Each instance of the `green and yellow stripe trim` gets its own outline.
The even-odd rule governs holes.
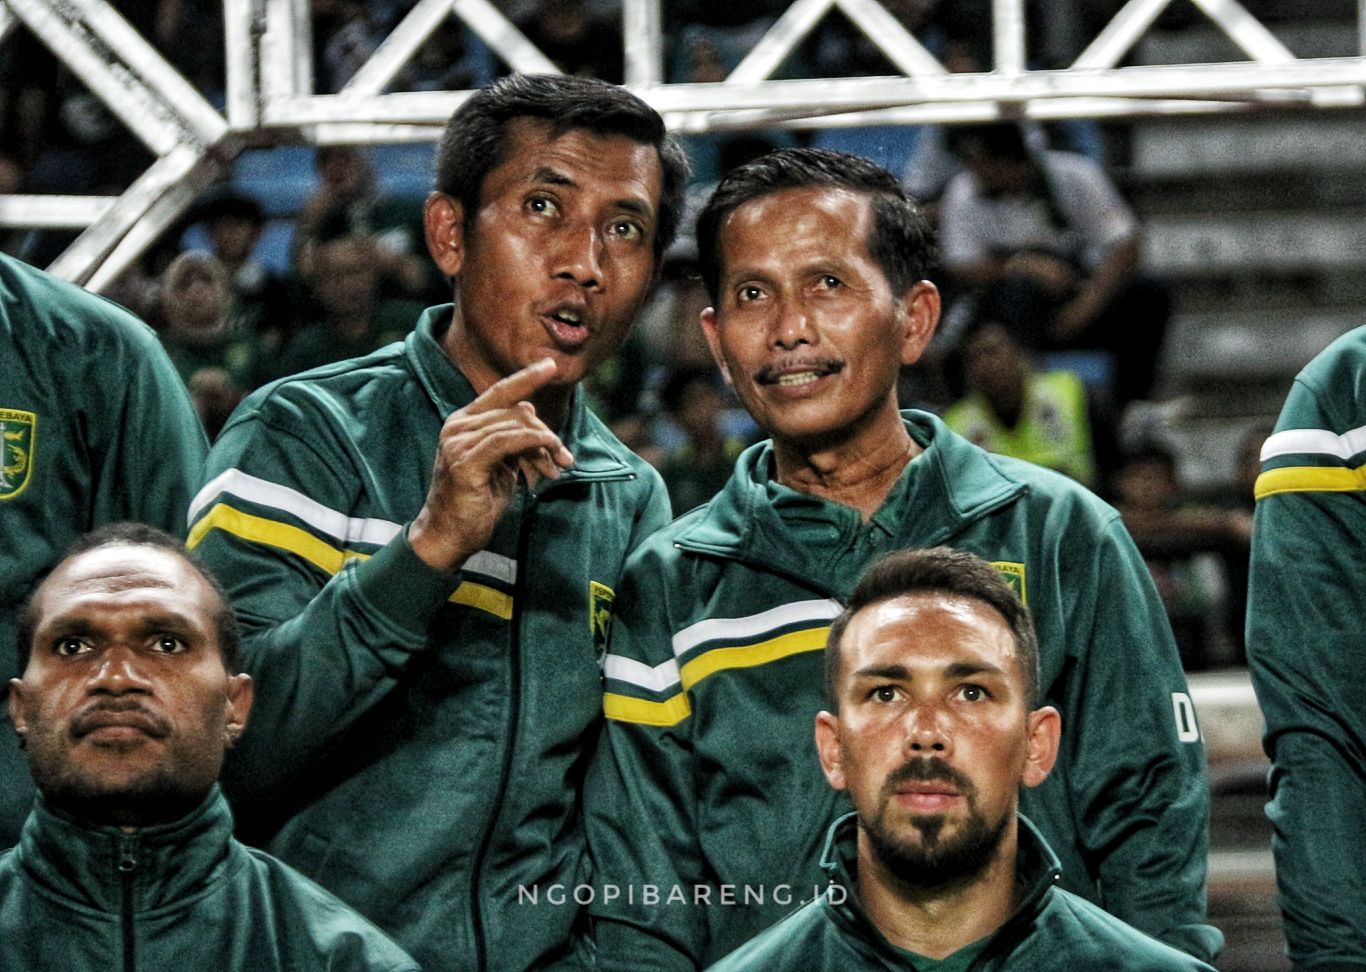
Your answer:
[[[692,713],[687,695],[696,685],[712,675],[725,670],[758,667],[796,654],[824,650],[830,626],[824,625],[787,633],[752,645],[716,647],[702,653],[681,667],[679,691],[663,700],[656,702],[610,692],[604,694],[604,713],[608,719],[664,727],[676,725]]]
[[[348,560],[369,560],[370,554],[340,549],[295,526],[243,512],[220,502],[194,525],[187,539],[187,547],[193,551],[211,530],[218,529],[252,543],[274,547],[296,555],[330,575],[338,574]],[[486,585],[466,580],[449,597],[450,602],[471,607],[508,621],[512,616],[513,600],[511,596]]]
[[[1366,464],[1355,468],[1308,466],[1289,466],[1265,471],[1258,476],[1254,489],[1255,499],[1261,500],[1269,496],[1285,493],[1310,492],[1346,492],[1366,490]]]

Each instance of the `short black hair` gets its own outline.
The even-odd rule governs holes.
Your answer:
[[[240,669],[240,625],[232,609],[230,597],[218,579],[199,559],[189,552],[183,542],[162,530],[145,524],[129,522],[119,522],[102,526],[78,538],[33,587],[18,614],[16,650],[20,676],[26,668],[31,655],[38,621],[37,596],[52,573],[75,557],[96,549],[108,546],[147,546],[167,551],[183,559],[198,573],[214,592],[217,600],[213,620],[217,642],[224,666],[229,674],[236,674]]]
[[[698,268],[713,304],[719,296],[720,262],[719,233],[723,220],[742,205],[757,198],[786,190],[816,187],[844,189],[869,196],[874,218],[866,248],[880,267],[894,294],[900,297],[916,283],[927,278],[937,257],[933,233],[912,197],[892,174],[867,159],[828,149],[783,149],[766,154],[731,171],[722,179],[697,219]]]
[[[689,172],[687,160],[679,144],[668,133],[661,115],[624,87],[593,79],[564,75],[513,74],[499,79],[472,94],[452,115],[441,138],[436,167],[435,189],[461,203],[467,229],[479,208],[482,189],[487,174],[505,160],[507,125],[517,118],[545,120],[553,137],[581,129],[600,136],[620,135],[656,149],[661,164],[662,184],[654,246],[656,266],[677,232]]]
[[[1036,635],[1028,609],[990,563],[973,554],[944,547],[896,551],[878,560],[864,572],[843,611],[830,626],[825,654],[824,677],[827,702],[832,712],[838,712],[838,684],[841,668],[841,641],[848,624],[859,611],[884,601],[907,595],[930,593],[954,596],[979,601],[994,609],[1004,620],[1014,636],[1023,678],[1027,705],[1031,710],[1040,704],[1041,679]]]

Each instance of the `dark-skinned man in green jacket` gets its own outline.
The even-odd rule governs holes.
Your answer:
[[[10,711],[40,794],[17,847],[0,857],[0,967],[10,972],[154,972],[165,969],[211,969],[226,972],[415,972],[418,965],[379,931],[332,895],[267,855],[247,848],[232,838],[232,817],[215,783],[226,749],[242,732],[252,700],[252,680],[238,671],[238,626],[218,582],[187,556],[181,542],[149,526],[115,523],[82,539],[34,593],[19,617],[22,677],[11,682]]]

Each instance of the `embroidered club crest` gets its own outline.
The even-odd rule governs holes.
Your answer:
[[[1002,578],[1015,593],[1023,604],[1027,605],[1025,565],[1021,563],[1009,562],[992,562],[991,566],[997,570]]]
[[[37,417],[35,413],[19,410],[0,408],[0,502],[11,499],[21,494],[28,484],[31,477],[36,436]]]
[[[589,620],[595,656],[601,668],[603,664],[607,648],[607,643],[611,620],[611,608],[615,595],[612,589],[596,581],[589,581]]]

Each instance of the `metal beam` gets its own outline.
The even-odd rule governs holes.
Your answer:
[[[622,11],[623,17],[622,21],[626,85],[635,88],[654,86],[663,82],[663,38],[661,20],[660,0],[624,0]]]
[[[877,0],[836,0],[836,4],[857,28],[864,33],[903,74],[911,77],[945,74],[947,69]]]
[[[1263,64],[1281,64],[1296,60],[1294,55],[1259,21],[1255,18],[1236,0],[1191,0],[1195,5],[1220,27],[1235,44],[1254,60]]]
[[[1173,0],[1129,0],[1106,25],[1088,47],[1073,62],[1072,69],[1106,69],[1115,67],[1156,19],[1170,4]]]
[[[250,0],[246,2],[224,4],[225,52],[225,105],[228,123],[235,131],[248,131],[258,126],[260,117],[260,90],[258,70],[260,37],[264,33],[266,17],[264,0]]]
[[[351,79],[345,84],[340,93],[347,95],[371,95],[379,93],[411,59],[421,46],[452,13],[453,0],[419,0]]]
[[[0,195],[0,227],[15,227],[57,229],[83,229],[103,217],[116,203],[119,196],[17,195]]]
[[[558,73],[556,66],[541,52],[488,0],[455,0],[452,11],[515,71],[526,73]]]
[[[7,0],[11,9],[42,42],[61,58],[128,128],[156,154],[163,155],[182,143],[204,146],[217,141],[227,132],[226,123],[182,77],[103,0]]]
[[[728,76],[727,83],[739,84],[756,82],[770,77],[812,29],[833,8],[834,0],[796,0],[771,27]]]

